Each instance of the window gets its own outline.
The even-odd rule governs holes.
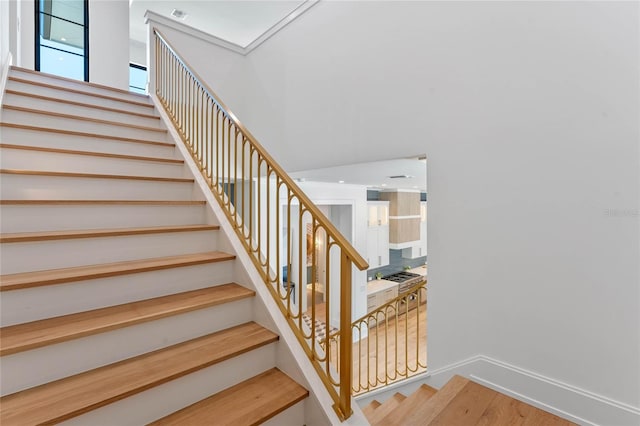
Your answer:
[[[146,92],[147,72],[147,68],[141,65],[130,63],[130,79],[129,90],[133,92],[145,94]]]
[[[74,79],[89,81],[88,52],[88,0],[36,0],[35,5],[35,32],[35,41],[36,45],[35,64],[36,70]]]

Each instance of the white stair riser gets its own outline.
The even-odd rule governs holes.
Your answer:
[[[119,205],[89,205],[85,206],[69,205],[35,206],[17,205],[0,206],[0,231],[4,233],[29,232],[60,230],[110,228],[182,225],[205,223],[206,216],[205,205],[170,206],[152,205],[147,206]]]
[[[42,73],[35,74],[14,69],[10,71],[9,76],[35,82],[39,82],[56,86],[64,89],[81,90],[85,92],[93,93],[116,97],[124,99],[131,100],[138,102],[149,102],[149,98],[137,94],[124,92],[117,90],[111,90],[79,81],[71,81],[52,77]]]
[[[186,177],[186,171],[183,164],[141,160],[136,160],[73,154],[32,151],[18,149],[2,148],[0,152],[0,166],[4,169],[22,169],[48,171],[106,174],[118,174],[144,176],[181,177]]]
[[[84,117],[121,122],[149,127],[164,128],[160,119],[149,117],[145,117],[124,112],[111,111],[107,110],[79,105],[69,104],[52,100],[38,98],[10,93],[6,93],[3,99],[3,104],[54,112],[77,115]],[[152,110],[144,114],[153,114]]]
[[[214,251],[217,247],[216,231],[197,231],[128,236],[62,240],[54,241],[32,242],[1,244],[2,256],[0,260],[0,273],[7,274],[45,270],[151,258]]]
[[[2,396],[95,368],[149,352],[250,321],[253,303],[250,298],[238,301],[210,307],[93,335],[2,357],[1,362],[3,372],[0,384]]]
[[[305,400],[303,400],[282,412],[278,414],[272,418],[261,424],[261,426],[298,426],[305,425]]]
[[[192,290],[233,282],[232,261],[176,268],[82,281],[17,290],[7,291],[0,293],[0,319],[2,326],[6,326],[74,313],[80,312]]]
[[[76,425],[98,425],[139,426],[170,414],[178,410],[254,376],[271,368],[275,365],[275,343],[273,343],[238,356],[132,396],[58,424],[67,426]],[[214,419],[211,424],[216,424]]]
[[[0,191],[5,199],[19,200],[68,199],[101,200],[108,199],[135,200],[191,200],[198,199],[199,193],[192,182],[178,182],[114,179],[64,177],[4,174],[0,174]]]
[[[90,137],[24,129],[7,127],[0,127],[1,142],[8,144],[24,146],[36,146],[41,147],[106,153],[168,158],[176,158],[175,146],[170,146],[147,144],[114,140],[95,137]]]
[[[101,123],[72,118],[59,117],[32,112],[20,111],[4,108],[2,114],[2,118],[3,122],[26,125],[34,125],[36,122],[38,126],[52,128],[114,136],[150,141],[167,142],[168,140],[167,133],[163,131],[155,131],[122,126],[115,122],[112,124]]]
[[[128,111],[143,113],[152,113],[154,108],[134,104],[117,100],[107,99],[90,95],[90,94],[73,93],[58,89],[43,87],[26,83],[8,80],[5,88],[17,91],[36,94],[49,97],[63,97],[69,100],[108,107],[121,109]]]

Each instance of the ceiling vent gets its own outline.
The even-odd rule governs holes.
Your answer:
[[[173,9],[173,10],[170,15],[177,19],[183,20],[187,17],[187,13],[185,11],[176,9]]]
[[[391,176],[388,176],[388,178],[393,179],[405,179],[412,178],[412,176],[408,175],[395,175]]]

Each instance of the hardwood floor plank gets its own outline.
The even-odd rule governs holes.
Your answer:
[[[469,381],[455,396],[439,414],[428,423],[423,423],[432,426],[448,426],[454,424],[458,424],[475,425],[479,420],[487,408],[499,394],[490,389],[471,381]]]
[[[469,382],[469,380],[459,376],[454,376],[450,381],[427,400],[418,402],[412,410],[403,414],[398,414],[389,425],[426,425],[438,415],[441,411],[445,409],[448,405],[456,396]]]
[[[407,420],[420,407],[427,401],[434,396],[433,388],[422,386],[410,395],[400,404],[387,415],[384,417],[376,424],[382,426],[391,426],[393,425],[402,426],[410,424]]]
[[[406,399],[406,396],[400,393],[395,393],[392,397],[382,403],[374,412],[370,417],[368,415],[367,417],[372,425],[376,425],[377,424],[392,411],[403,401]]]
[[[376,409],[381,406],[381,403],[376,400],[373,400],[366,406],[362,409],[363,413],[367,418],[371,418],[371,417]]]

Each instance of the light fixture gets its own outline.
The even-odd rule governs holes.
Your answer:
[[[68,40],[64,37],[61,37],[60,39],[61,41],[65,41]]]
[[[406,175],[396,175],[388,176],[388,178],[393,179],[405,179],[412,178],[412,176],[408,175],[404,174]]]
[[[339,180],[338,182],[339,184],[343,184],[346,182],[343,180]]]
[[[177,9],[173,9],[173,10],[170,15],[177,19],[184,20],[188,15],[185,11]]]
[[[388,185],[386,183],[382,183],[381,185],[382,187],[386,187]]]

